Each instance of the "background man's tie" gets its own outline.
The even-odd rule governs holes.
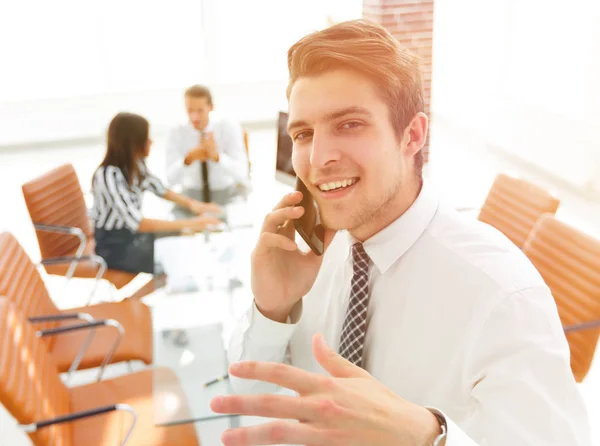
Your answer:
[[[211,202],[211,193],[209,184],[208,163],[209,162],[205,161],[201,162],[201,174],[202,172],[201,180],[203,187],[203,201],[209,203],[207,202]],[[201,141],[208,136],[203,131],[201,134]]]

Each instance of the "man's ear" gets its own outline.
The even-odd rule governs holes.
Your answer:
[[[404,154],[408,157],[413,157],[424,145],[427,137],[428,127],[428,118],[423,112],[418,112],[404,130],[401,147],[403,148]]]

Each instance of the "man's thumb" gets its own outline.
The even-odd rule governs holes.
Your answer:
[[[316,334],[313,338],[313,354],[321,366],[333,377],[346,378],[361,377],[370,376],[365,370],[351,363],[342,357],[328,346],[321,334]]]

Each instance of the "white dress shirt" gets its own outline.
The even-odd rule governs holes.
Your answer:
[[[420,405],[439,409],[448,418],[447,446],[589,446],[591,441],[586,411],[569,367],[569,350],[553,298],[541,277],[521,251],[496,230],[480,222],[470,220],[438,202],[437,196],[425,185],[416,201],[404,215],[363,244],[372,262],[369,281],[370,296],[364,353],[365,369],[399,396]],[[312,354],[311,341],[313,334],[321,332],[331,347],[337,350],[350,292],[352,274],[351,237],[347,231],[339,231],[330,245],[313,288],[294,309],[287,324],[280,324],[264,317],[253,304],[232,336],[229,352],[230,361],[255,360],[283,362],[288,345],[291,365],[313,372],[325,373]],[[276,389],[262,382],[231,379],[237,393],[269,392]]]
[[[213,132],[217,150],[219,154],[219,162],[208,160],[209,185],[211,189],[216,191],[228,189],[239,184],[247,186],[249,182],[248,173],[249,166],[243,138],[243,131],[238,124],[223,118],[217,118],[212,113],[209,122],[204,131]],[[166,149],[166,171],[167,183],[171,186],[180,185],[186,189],[202,190],[203,186],[202,179],[201,163],[196,161],[187,166],[184,163],[184,158],[190,150],[199,146],[202,134],[189,123],[172,129],[167,136]]]

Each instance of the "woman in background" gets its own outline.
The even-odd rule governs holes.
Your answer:
[[[152,142],[149,138],[149,122],[139,115],[128,113],[119,113],[111,121],[108,130],[106,155],[94,174],[92,184],[94,203],[92,213],[95,224],[96,253],[105,259],[108,267],[132,273],[150,273],[156,276],[161,274],[160,259],[155,259],[154,241],[157,233],[199,232],[204,230],[207,226],[222,223],[214,216],[223,212],[217,204],[200,202],[176,193],[166,188],[159,179],[150,173],[145,164]],[[199,216],[191,219],[171,221],[145,218],[142,214],[142,196],[144,191],[150,191],[156,195],[189,210]],[[155,289],[153,280],[150,287],[135,295],[140,296]]]

